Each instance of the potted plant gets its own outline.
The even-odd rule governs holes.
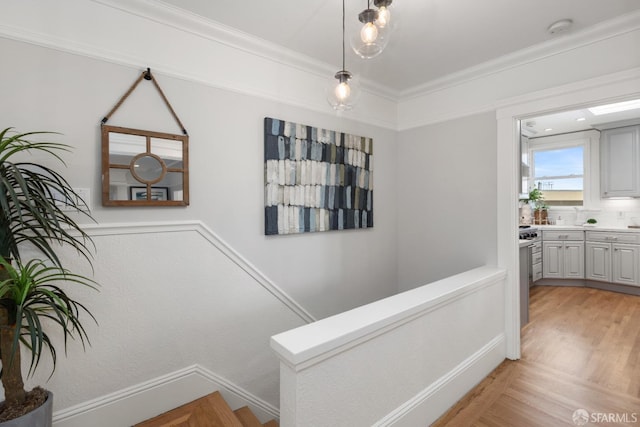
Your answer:
[[[548,207],[544,201],[544,197],[542,191],[537,188],[533,188],[529,193],[529,201],[533,202],[534,208],[534,224],[547,224],[547,211]]]
[[[69,145],[39,140],[52,132],[13,133],[10,127],[0,132],[0,359],[2,363],[1,378],[6,400],[0,405],[0,426],[51,426],[51,413],[52,395],[38,387],[27,393],[24,387],[21,363],[21,352],[26,349],[31,355],[27,376],[31,376],[39,364],[43,352],[50,352],[55,370],[56,354],[55,343],[43,328],[53,325],[60,327],[65,350],[69,338],[78,337],[84,346],[89,340],[80,320],[82,311],[95,320],[85,306],[71,298],[60,286],[63,282],[96,288],[94,280],[69,272],[64,268],[56,251],[64,244],[73,248],[91,264],[93,242],[69,214],[76,212],[91,218],[85,203],[59,173],[44,165],[24,160],[26,154],[41,154],[63,163],[60,152],[69,151]],[[33,259],[25,263],[20,255],[24,247],[44,254],[44,260]],[[31,400],[34,396],[39,397],[34,404]],[[44,400],[44,405],[38,406]]]

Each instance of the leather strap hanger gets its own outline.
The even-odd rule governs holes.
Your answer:
[[[124,102],[135,89],[138,85],[143,79],[152,81],[166,105],[182,131],[184,135],[189,135],[166,97],[160,87],[156,80],[151,73],[150,68],[146,68],[134,83],[129,89],[116,104],[108,114],[102,119],[101,123],[105,124],[113,114]]]

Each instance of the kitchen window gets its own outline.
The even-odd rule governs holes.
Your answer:
[[[524,141],[522,164],[527,163],[526,174],[523,170],[523,188],[526,180],[527,192],[534,188],[539,188],[542,192],[546,205],[553,208],[563,208],[572,210],[576,207],[592,208],[599,205],[598,164],[599,131],[581,131],[567,134],[539,137],[531,137]],[[592,153],[596,153],[596,158],[592,157]]]
[[[533,175],[532,180],[533,185],[543,192],[545,203],[550,206],[582,206],[584,201],[584,143],[573,146],[542,148],[535,148],[531,150],[532,168]]]

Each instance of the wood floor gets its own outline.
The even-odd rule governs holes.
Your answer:
[[[432,426],[446,426],[545,427],[586,425],[593,426],[640,426],[640,297],[587,288],[567,287],[535,286],[531,289],[530,304],[530,323],[522,329],[522,359],[518,361],[505,361],[492,373]],[[574,422],[573,417],[578,409],[586,409],[586,418]]]

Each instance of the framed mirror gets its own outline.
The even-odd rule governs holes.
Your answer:
[[[189,206],[188,161],[188,136],[102,125],[102,206]]]

